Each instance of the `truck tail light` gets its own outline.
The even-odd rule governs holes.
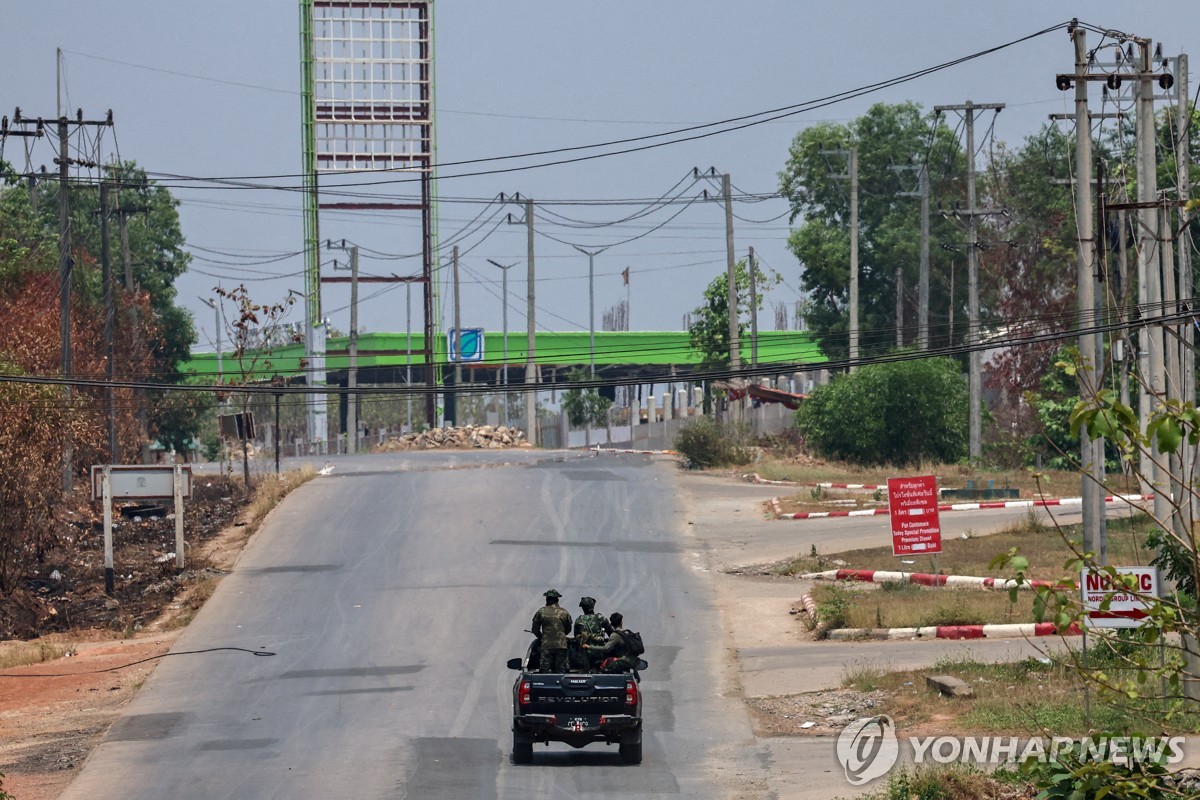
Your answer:
[[[636,683],[632,680],[626,680],[625,704],[628,706],[635,706],[638,701],[638,689]]]
[[[524,706],[525,705],[531,705],[531,681],[522,681],[519,692],[519,704]]]

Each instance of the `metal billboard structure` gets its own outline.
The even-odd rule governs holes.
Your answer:
[[[345,278],[321,278],[319,263],[321,210],[419,213],[421,217],[421,273],[372,279],[376,282],[419,283],[423,286],[425,348],[408,354],[421,357],[426,385],[432,390],[436,383],[434,332],[439,327],[435,314],[433,188],[434,142],[432,0],[301,0],[303,140],[304,150],[306,328],[311,382],[324,382],[324,354],[313,349],[314,329],[322,326],[320,284],[346,282]],[[338,199],[322,200],[318,176],[350,173],[409,175],[419,178],[420,192],[416,200],[397,200],[395,196],[358,188],[351,192],[336,191],[337,179],[328,181],[327,194]],[[310,398],[309,440],[318,426],[323,441],[326,425],[324,396]],[[432,392],[426,394],[426,423],[435,424],[435,398]]]

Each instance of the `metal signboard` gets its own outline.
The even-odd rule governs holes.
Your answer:
[[[174,465],[114,465],[109,467],[111,476],[111,499],[116,500],[169,500],[174,498]],[[93,465],[91,471],[92,500],[102,499],[101,479],[105,466]],[[190,466],[181,467],[182,493],[185,498],[190,499],[192,495],[192,474]]]
[[[894,555],[899,556],[931,554],[941,553],[942,549],[938,504],[938,494],[935,476],[888,478],[888,496]]]
[[[1095,628],[1137,628],[1146,622],[1150,603],[1159,596],[1159,576],[1157,567],[1129,566],[1114,568],[1121,580],[1116,580],[1106,572],[1094,571],[1085,568],[1081,571],[1080,586],[1084,611],[1083,618],[1085,626]],[[1107,608],[1101,608],[1107,600]]]
[[[448,354],[450,362],[482,362],[484,358],[484,328],[464,328],[459,331],[452,328],[447,332]]]

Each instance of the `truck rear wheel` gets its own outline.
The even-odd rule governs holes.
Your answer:
[[[531,764],[533,757],[533,743],[524,737],[514,734],[512,753],[512,760],[514,764]]]
[[[619,752],[623,763],[630,764],[640,764],[642,761],[642,738],[640,732],[634,737],[622,740],[619,745]]]

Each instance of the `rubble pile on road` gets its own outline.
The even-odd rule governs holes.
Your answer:
[[[437,449],[470,448],[497,449],[501,448],[526,446],[524,432],[514,427],[485,425],[478,426],[469,425],[460,427],[435,428],[424,431],[411,433],[385,441],[377,450],[385,452]]]

